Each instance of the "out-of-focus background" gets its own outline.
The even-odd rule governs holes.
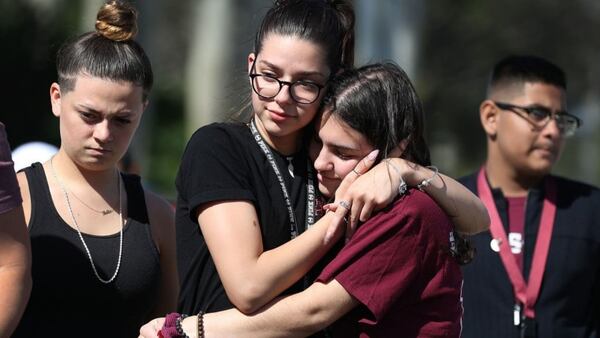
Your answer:
[[[387,60],[394,61],[405,69],[414,81],[426,108],[428,135],[434,162],[445,172],[458,177],[476,169],[484,159],[485,141],[478,119],[478,107],[484,96],[488,72],[497,60],[511,53],[537,54],[557,63],[568,73],[569,110],[584,121],[583,127],[569,140],[555,172],[600,186],[600,96],[600,0],[540,0],[471,1],[407,0],[354,0],[357,17],[357,64]],[[140,11],[138,39],[150,56],[155,74],[155,86],[151,96],[151,106],[146,112],[131,149],[131,163],[141,171],[147,185],[171,199],[175,198],[174,179],[185,144],[192,132],[204,124],[225,119],[240,110],[250,93],[246,73],[246,57],[252,50],[255,29],[272,1],[268,0],[181,0],[175,1],[137,0],[136,5]],[[98,0],[0,0],[0,68],[3,94],[0,120],[5,123],[13,149],[27,141],[43,141],[59,146],[58,121],[51,113],[49,101],[49,86],[56,78],[54,59],[56,51],[65,39],[93,29],[97,11],[103,2]]]

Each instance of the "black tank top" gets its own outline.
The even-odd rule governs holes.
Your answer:
[[[124,227],[122,260],[119,272],[115,280],[109,284],[103,284],[95,277],[86,253],[76,231],[63,221],[53,204],[43,167],[38,162],[25,170],[31,195],[31,218],[29,223],[32,251],[32,265],[33,287],[29,303],[22,320],[13,337],[137,337],[140,326],[144,324],[156,303],[160,273],[159,254],[151,235],[143,189],[138,176],[122,174],[128,205],[128,216]],[[92,255],[96,267],[102,279],[110,279],[116,267],[119,250],[119,233],[106,236],[83,235]]]

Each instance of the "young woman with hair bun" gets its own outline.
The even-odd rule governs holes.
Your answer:
[[[117,169],[117,163],[125,153],[138,126],[148,102],[153,80],[151,64],[143,49],[134,39],[137,29],[135,8],[125,2],[111,1],[101,7],[97,16],[96,29],[66,42],[58,52],[56,61],[58,80],[50,85],[50,99],[53,114],[59,119],[61,143],[58,153],[46,163],[36,163],[18,174],[24,210],[32,244],[32,271],[34,284],[28,307],[13,337],[134,337],[141,324],[151,316],[175,310],[178,288],[175,257],[174,215],[172,209],[165,200],[142,187],[139,176],[122,173]]]

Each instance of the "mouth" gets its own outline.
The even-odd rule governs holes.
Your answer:
[[[272,110],[268,110],[273,121],[283,121],[288,120],[293,118],[293,116],[288,115],[282,112],[277,112]]]
[[[331,177],[323,176],[322,174],[318,173],[317,172],[317,177],[319,182],[322,183],[330,183],[339,181],[339,179],[335,177]]]
[[[554,156],[556,155],[558,151],[556,147],[548,146],[537,146],[533,148],[533,150],[541,153],[548,156]]]
[[[104,148],[92,147],[86,147],[85,149],[95,154],[100,154],[102,155],[107,154],[112,152],[113,151]]]

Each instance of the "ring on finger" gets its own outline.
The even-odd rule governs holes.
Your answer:
[[[353,171],[352,172],[356,174],[357,176],[361,176],[361,172],[360,174],[355,168],[351,170]]]
[[[339,202],[339,205],[349,211],[351,207],[351,204],[350,206],[349,202],[343,200]]]

